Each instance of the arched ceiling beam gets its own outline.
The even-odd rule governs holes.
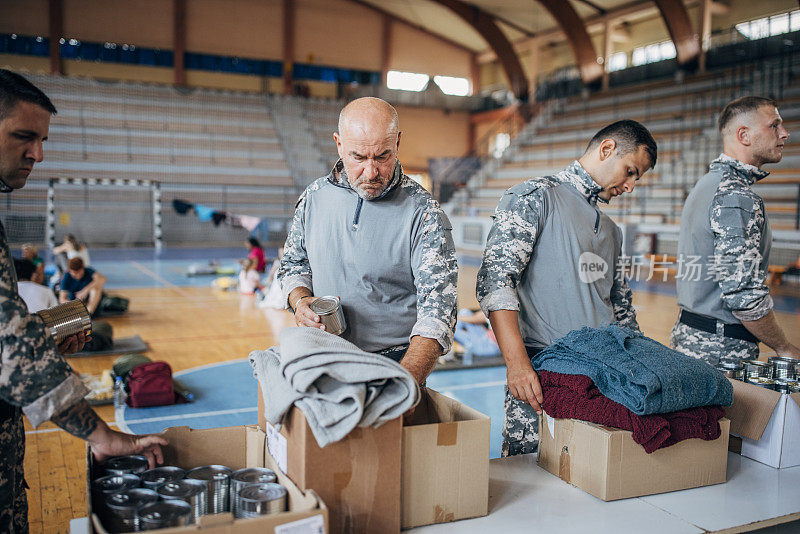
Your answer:
[[[604,70],[602,65],[598,64],[598,55],[590,38],[584,23],[576,11],[568,1],[560,0],[537,0],[550,14],[556,21],[566,36],[576,59],[582,80],[586,85],[595,82],[602,78]]]
[[[701,50],[699,37],[693,29],[684,3],[680,0],[655,0],[675,47],[678,62],[681,66],[690,67],[696,65]]]
[[[495,22],[494,18],[489,14],[474,6],[466,4],[458,0],[432,0],[436,3],[448,8],[469,24],[480,34],[497,56],[510,84],[511,89],[516,97],[525,101],[528,97],[528,83],[520,61],[511,43]]]

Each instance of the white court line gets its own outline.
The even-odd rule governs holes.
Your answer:
[[[233,409],[183,414],[178,414],[170,416],[164,416],[131,420],[124,421],[125,425],[132,424],[155,422],[169,420],[188,419],[220,415],[224,415],[257,411],[257,406],[252,407]]]
[[[142,272],[146,274],[155,280],[163,284],[172,289],[176,290],[184,296],[189,297],[191,296],[180,287],[170,282],[152,271],[136,261],[129,260],[129,262],[133,267]]]
[[[60,428],[50,428],[52,429],[34,430],[25,432],[26,435],[30,435],[50,433],[59,432],[64,432],[64,430]],[[111,427],[118,426],[113,422],[108,422],[107,425]]]

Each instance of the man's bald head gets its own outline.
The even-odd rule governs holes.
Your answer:
[[[352,101],[341,110],[338,123],[338,133],[347,137],[351,135],[360,136],[365,134],[371,136],[396,135],[399,131],[399,121],[397,112],[393,106],[381,99],[373,97],[364,97]]]
[[[350,185],[363,199],[372,200],[379,198],[388,187],[394,175],[397,161],[400,138],[398,115],[393,107],[381,99],[370,97],[365,97],[353,101],[343,108],[339,116],[338,132],[334,133],[337,149]]]

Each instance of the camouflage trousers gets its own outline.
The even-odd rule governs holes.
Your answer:
[[[539,437],[539,416],[530,405],[515,398],[510,392],[508,386],[505,386],[504,417],[502,432],[501,456],[504,457],[522,454],[534,453],[538,451]]]
[[[714,366],[724,363],[738,363],[745,359],[757,359],[759,355],[759,345],[748,341],[726,337],[719,334],[715,334],[696,329],[678,321],[673,327],[670,338],[670,347],[695,358],[701,359]]]
[[[0,400],[0,532],[14,534],[28,534],[28,508],[23,466],[25,447],[25,436],[22,415],[20,410]]]

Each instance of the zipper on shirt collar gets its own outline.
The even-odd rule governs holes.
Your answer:
[[[354,231],[358,230],[361,210],[363,205],[363,198],[359,195],[356,207],[352,224],[352,230]]]

